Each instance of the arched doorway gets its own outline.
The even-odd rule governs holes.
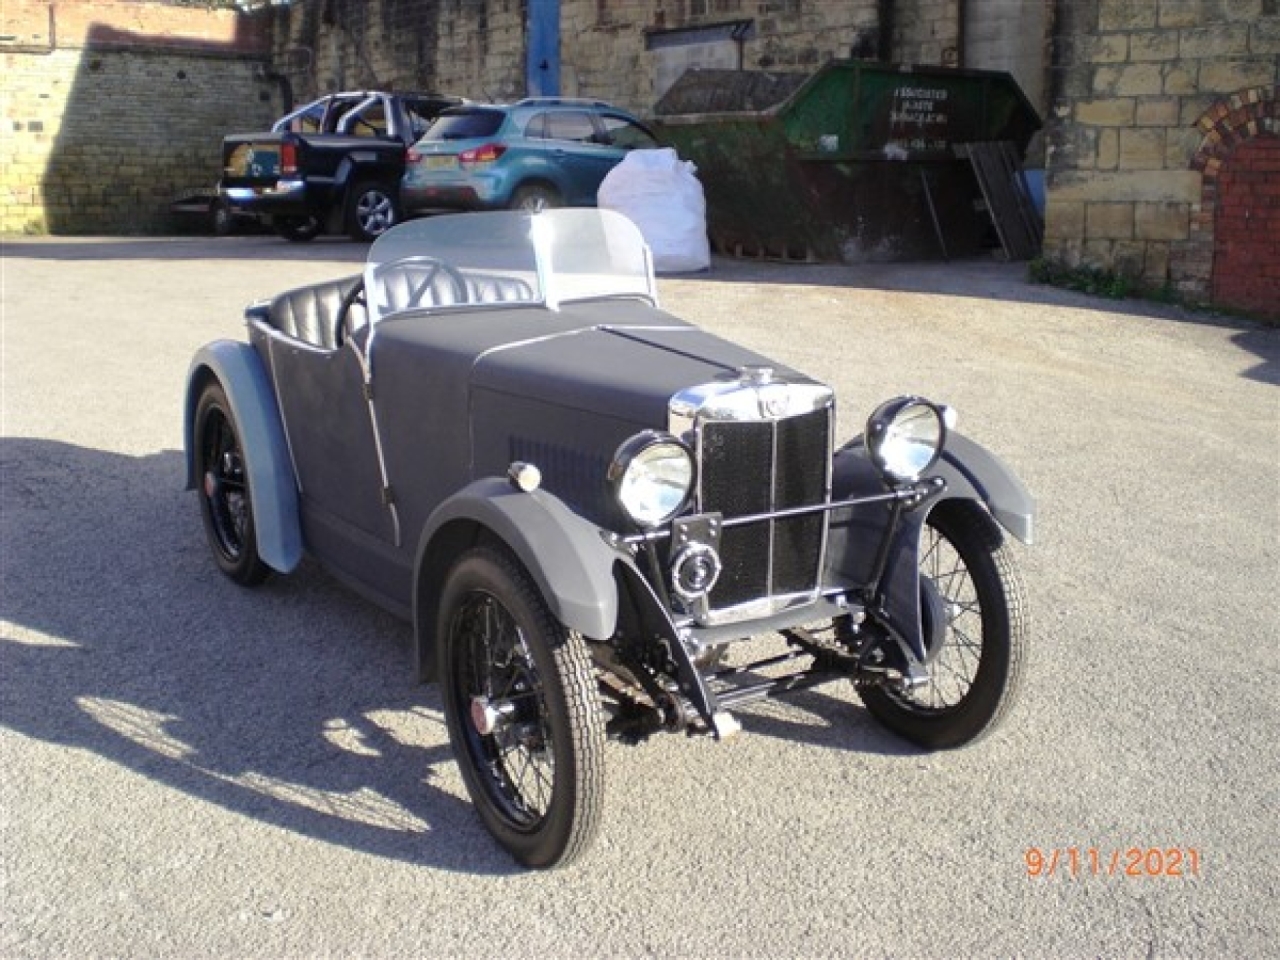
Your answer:
[[[1280,313],[1280,135],[1263,134],[1238,144],[1224,159],[1218,172],[1214,232],[1214,258],[1212,276],[1212,294],[1214,302],[1227,306],[1264,313]]]
[[[1190,238],[1183,246],[1180,271],[1194,284],[1193,292],[1221,305],[1280,319],[1280,85],[1246,89],[1213,104],[1195,123],[1203,138],[1190,166],[1202,174],[1200,210],[1193,213]]]

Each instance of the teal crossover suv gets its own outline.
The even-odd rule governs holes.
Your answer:
[[[513,208],[534,211],[556,206],[594,206],[600,182],[629,150],[660,146],[653,133],[633,115],[600,101],[557,98],[528,98],[513,104],[466,104],[443,111],[407,153],[401,192],[402,208],[410,215],[436,209],[467,210]]]

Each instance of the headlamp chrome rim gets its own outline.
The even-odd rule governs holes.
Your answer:
[[[639,527],[648,529],[661,525],[681,513],[689,503],[695,488],[695,458],[689,447],[675,436],[664,431],[646,430],[623,442],[613,456],[607,475],[607,481],[612,497],[627,518]]]
[[[877,469],[891,481],[906,483],[916,481],[936,464],[946,444],[948,429],[944,412],[940,406],[922,397],[908,395],[889,400],[877,407],[868,418],[865,435],[868,452]]]

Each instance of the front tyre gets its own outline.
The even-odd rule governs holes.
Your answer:
[[[928,658],[929,681],[911,690],[879,685],[862,688],[861,696],[870,713],[886,727],[910,741],[928,749],[948,749],[968,744],[991,732],[1003,719],[1016,699],[1026,655],[1028,627],[1025,598],[1008,543],[991,516],[975,505],[956,501],[941,504],[930,513],[922,533],[920,564],[923,590],[935,589],[941,603],[922,603],[926,613],[925,634],[939,637]],[[947,622],[936,632],[927,621],[931,610],[941,611]]]
[[[448,729],[467,789],[483,822],[497,840],[523,865],[542,868],[566,865],[587,849],[598,830],[604,801],[604,724],[591,657],[582,637],[560,625],[523,569],[509,555],[487,547],[478,547],[464,554],[449,573],[442,592],[437,634],[437,655]]]
[[[217,565],[227,577],[244,586],[254,586],[266,579],[271,571],[258,554],[247,467],[233,413],[222,386],[212,381],[204,389],[197,404],[193,431],[196,475],[201,513],[207,540]]]

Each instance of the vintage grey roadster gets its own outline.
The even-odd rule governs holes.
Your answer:
[[[248,342],[214,341],[194,356],[185,399],[186,464],[215,563],[243,586],[294,570],[305,552],[340,580],[412,622],[412,667],[420,679],[439,681],[451,742],[476,811],[492,834],[521,863],[540,868],[568,863],[586,851],[602,820],[607,738],[636,742],[663,730],[729,737],[741,728],[734,711],[751,701],[836,681],[851,682],[873,718],[924,749],[952,748],[976,740],[1007,715],[1024,664],[1028,619],[1009,537],[1031,543],[1035,504],[999,459],[955,431],[951,409],[914,395],[890,399],[871,412],[864,433],[837,446],[832,389],[661,310],[648,249],[630,220],[602,209],[445,215],[398,225],[374,242],[362,274],[283,293],[247,309]]]

